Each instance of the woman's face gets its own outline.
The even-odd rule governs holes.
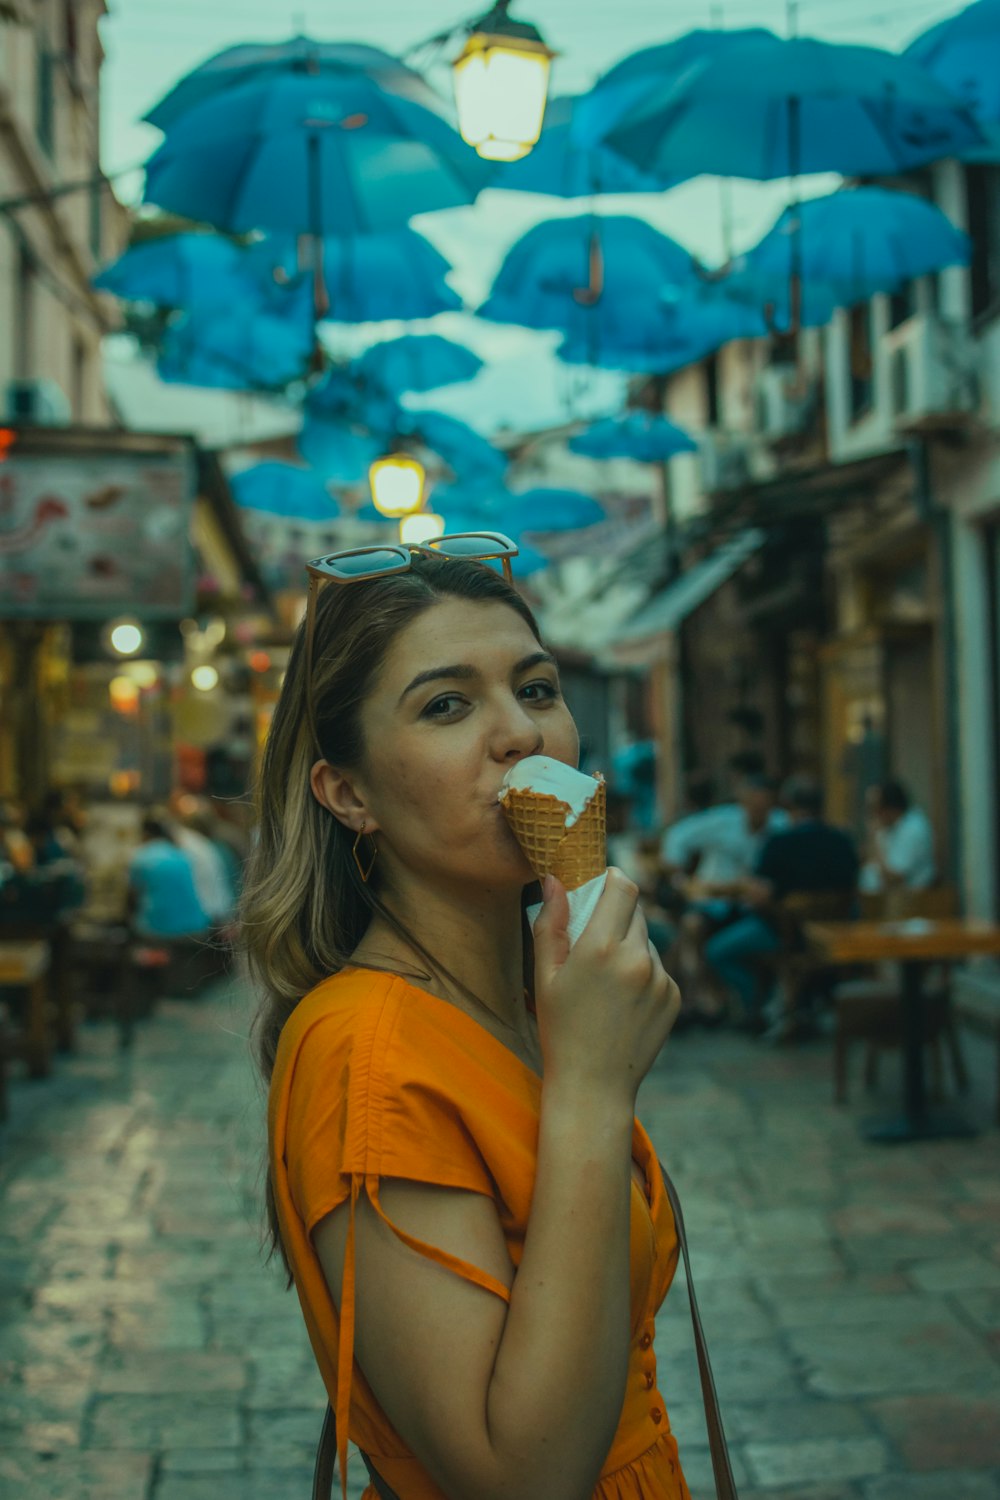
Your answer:
[[[508,768],[523,757],[541,753],[576,767],[580,747],[575,724],[561,695],[556,667],[519,614],[506,604],[445,598],[421,614],[396,638],[361,715],[366,754],[364,772],[355,779],[365,795],[368,829],[377,828],[381,861],[421,879],[433,873],[463,885],[521,887],[535,878],[498,805],[497,795]]]

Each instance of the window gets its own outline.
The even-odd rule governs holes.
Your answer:
[[[22,241],[18,253],[18,281],[16,302],[14,312],[14,368],[18,379],[27,380],[32,377],[34,365],[34,331],[33,324],[34,302],[34,288],[36,273],[35,260],[29,247]]]
[[[972,310],[974,318],[986,316],[1000,308],[1000,167],[971,165],[966,167],[968,226],[973,248],[971,271]]]
[[[889,329],[895,329],[916,313],[916,283],[911,280],[889,298]]]
[[[871,304],[867,302],[857,304],[849,310],[850,406],[850,416],[854,423],[872,409],[874,392],[873,369],[873,348],[871,324]]]
[[[705,361],[707,416],[708,426],[713,428],[719,425],[720,415],[719,368],[717,355],[713,354]]]
[[[35,127],[38,143],[49,157],[53,156],[55,143],[54,118],[54,59],[45,33],[41,29],[37,34],[36,111]]]
[[[79,423],[84,422],[86,415],[86,393],[88,366],[88,352],[84,340],[78,335],[73,335],[72,347],[71,394],[73,420]]]

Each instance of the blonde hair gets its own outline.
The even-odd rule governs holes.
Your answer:
[[[365,884],[351,853],[355,835],[316,801],[310,786],[310,770],[319,756],[307,723],[307,694],[312,694],[320,746],[331,765],[358,770],[366,763],[360,713],[394,639],[413,620],[444,597],[487,603],[504,603],[516,611],[540,640],[536,619],[517,591],[487,565],[413,554],[410,571],[345,586],[327,584],[318,596],[311,680],[307,680],[303,625],[299,628],[262,757],[255,790],[257,838],[248,860],[240,905],[241,945],[261,1000],[253,1025],[254,1056],[265,1083],[270,1081],[283,1027],[303,995],[347,964],[376,912],[433,972],[455,982],[445,967],[387,907],[379,894],[378,864]],[[280,1237],[269,1169],[266,1188],[268,1258],[279,1252],[292,1279]]]

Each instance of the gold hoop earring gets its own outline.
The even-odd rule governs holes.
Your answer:
[[[370,835],[373,851],[367,870],[363,866],[358,852],[360,841],[364,834],[366,825],[363,821],[361,827],[356,836],[352,849],[352,855],[363,883],[367,883],[377,858],[378,849],[374,842],[374,837]]]

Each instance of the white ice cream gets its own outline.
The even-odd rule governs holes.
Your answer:
[[[567,828],[574,825],[596,793],[599,784],[596,779],[563,763],[544,756],[530,756],[516,763],[506,774],[499,795],[500,802],[507,790],[525,790],[550,795],[568,805],[570,809],[566,822]]]

